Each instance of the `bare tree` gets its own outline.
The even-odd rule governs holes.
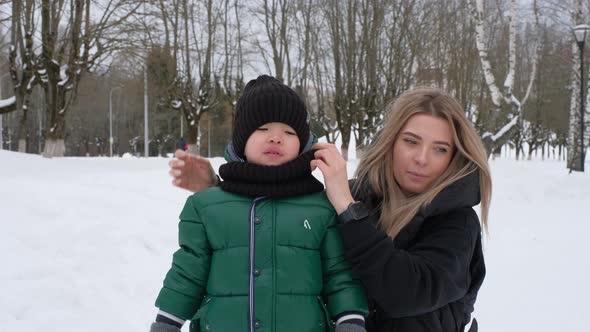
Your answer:
[[[372,139],[381,122],[384,103],[409,87],[414,76],[412,72],[419,49],[420,39],[416,37],[423,22],[413,16],[424,17],[421,13],[415,12],[417,0],[408,0],[397,2],[385,2],[369,0],[353,1],[325,1],[325,20],[328,25],[328,42],[331,52],[330,63],[326,66],[330,69],[333,93],[332,99],[337,126],[342,136],[341,152],[347,159],[350,137],[354,133],[358,147],[365,145]]]
[[[582,167],[580,156],[582,152],[581,150],[580,125],[581,120],[580,107],[580,66],[580,61],[578,47],[574,38],[572,36],[572,42],[571,46],[572,52],[572,60],[571,81],[570,85],[571,93],[569,125],[569,133],[567,141],[568,158],[567,167],[571,170],[581,171]],[[570,11],[571,25],[575,26],[582,23],[583,13],[583,9],[582,0],[573,0],[573,5]]]
[[[244,62],[242,44],[243,37],[242,32],[240,13],[240,5],[238,0],[224,0],[223,20],[222,21],[224,37],[224,46],[223,79],[224,93],[227,97],[232,107],[235,103],[244,86]],[[234,25],[230,16],[233,13]]]
[[[257,36],[253,41],[263,58],[268,71],[278,79],[288,85],[292,85],[293,81],[291,62],[290,46],[293,46],[289,33],[291,27],[288,23],[294,14],[295,2],[287,0],[261,0],[252,6],[252,11],[255,18],[257,18],[264,30],[267,40],[260,40]]]
[[[49,128],[46,134],[46,141],[43,155],[48,157],[65,155],[65,114],[70,104],[76,97],[77,90],[80,80],[86,72],[96,69],[106,59],[123,44],[117,35],[127,29],[125,23],[140,5],[123,0],[112,0],[94,3],[89,0],[41,0],[41,31],[42,47],[41,58],[38,72],[40,80],[44,89]],[[91,8],[102,9],[102,14],[97,21],[90,14]]]
[[[332,0],[327,3],[326,16],[329,26],[330,45],[332,53],[334,76],[334,85],[333,102],[337,123],[342,137],[341,152],[344,158],[348,160],[348,151],[352,125],[354,120],[353,116],[357,109],[358,101],[355,81],[357,80],[358,71],[356,67],[359,45],[358,46],[356,17],[358,13],[359,7],[358,1],[349,0],[345,1]]]
[[[318,2],[314,3],[310,3],[302,4],[301,8],[305,8],[303,17],[306,23],[305,33],[309,32],[309,41],[310,45],[308,54],[309,58],[309,68],[309,75],[310,81],[308,86],[302,74],[301,79],[302,89],[307,97],[307,101],[311,108],[312,130],[320,136],[324,136],[328,142],[334,143],[340,134],[335,118],[333,97],[334,99],[333,85],[334,87],[333,75],[330,75],[331,51],[321,47],[315,47],[315,45],[324,45],[328,43],[329,36],[323,32],[327,30],[327,27],[324,18],[320,9],[322,4]],[[308,50],[305,45],[303,50]]]
[[[164,54],[170,54],[169,59],[173,62],[170,66],[175,69],[174,77],[166,85],[163,93],[164,102],[172,108],[179,111],[186,120],[187,132],[187,142],[191,153],[199,153],[199,122],[203,114],[211,110],[217,102],[214,92],[213,71],[213,65],[216,46],[215,36],[221,12],[220,8],[213,7],[216,2],[209,0],[198,1],[188,0],[180,0],[169,3],[162,0],[159,3],[159,18],[163,23],[164,29],[163,36],[153,36],[150,40],[152,48],[157,46],[163,37],[164,48]],[[196,12],[204,10],[204,14]]]
[[[533,59],[530,74],[529,83],[524,96],[520,100],[515,96],[513,91],[515,78],[516,54],[516,33],[517,5],[516,0],[510,0],[509,28],[508,67],[508,71],[503,86],[503,92],[499,89],[496,83],[496,79],[490,63],[484,24],[486,19],[484,4],[484,0],[475,0],[475,5],[472,10],[476,28],[476,43],[487,87],[489,91],[493,108],[491,112],[486,131],[482,137],[489,153],[509,140],[511,132],[516,129],[517,122],[521,116],[521,109],[528,99],[535,77],[537,52],[533,52]],[[511,106],[511,112],[507,122],[503,122],[500,116],[500,109],[503,103]],[[532,5],[535,18],[535,31],[538,31],[539,21],[539,12],[536,0],[533,0]],[[534,41],[534,45],[538,45],[538,34]]]
[[[26,0],[12,2],[11,31],[11,42],[9,50],[9,70],[12,80],[14,88],[14,93],[16,105],[4,111],[10,111],[14,110],[22,112],[19,125],[18,135],[19,139],[18,146],[18,151],[23,152],[27,152],[27,119],[31,96],[33,88],[37,81],[36,71],[40,69],[40,60],[35,51],[36,16],[35,15],[37,4],[35,0]]]

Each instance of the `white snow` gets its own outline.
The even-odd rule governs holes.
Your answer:
[[[494,135],[489,132],[484,133],[482,136],[484,138],[491,136],[492,141],[494,141],[494,142],[500,138],[508,131],[514,126],[517,124],[518,119],[520,115],[518,116],[513,116],[511,120],[505,125]]]
[[[65,77],[62,77],[60,81],[56,84],[61,87],[62,87],[67,83],[69,78],[68,76],[63,76]]]
[[[67,76],[68,65],[67,64],[60,66],[60,81],[56,84],[58,84],[58,86],[62,87],[68,82],[69,78],[68,74]]]
[[[15,96],[5,99],[1,99],[0,102],[0,108],[4,108],[14,104],[16,103],[16,99]]]
[[[175,109],[179,109],[181,107],[182,103],[182,101],[178,100],[173,100],[172,103],[172,107]]]
[[[171,186],[166,158],[46,158],[0,150],[0,263],[0,331],[97,331],[147,331],[156,314],[153,304],[176,247],[178,215],[189,193]],[[519,161],[498,159],[491,162],[494,191],[489,227],[490,235],[485,244],[487,276],[479,295],[475,313],[482,332],[529,331],[585,331],[590,288],[587,279],[590,272],[588,236],[590,229],[590,173],[568,173],[564,161]],[[215,169],[224,161],[220,158],[212,158]],[[350,160],[350,172],[356,167],[356,160]]]
[[[506,78],[504,83],[504,87],[506,91],[511,91],[513,84],[513,72],[511,71],[510,70]]]

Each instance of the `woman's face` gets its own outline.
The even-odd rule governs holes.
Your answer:
[[[427,190],[431,185],[447,168],[451,160],[454,148],[452,128],[446,120],[426,114],[416,114],[410,117],[399,133],[393,148],[393,160],[394,176],[403,193],[407,196],[421,193]]]

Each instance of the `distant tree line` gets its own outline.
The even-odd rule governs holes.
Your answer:
[[[67,155],[109,155],[109,105],[113,113],[113,152],[118,155],[128,152],[140,155],[143,150],[144,79],[147,74],[150,156],[173,152],[181,135],[185,137],[192,152],[220,157],[231,132],[233,107],[246,82],[262,72],[273,75],[292,87],[306,99],[312,115],[313,131],[331,141],[341,138],[343,155],[368,143],[379,129],[385,106],[403,91],[418,85],[440,86],[457,97],[483,138],[490,153],[510,145],[521,158],[550,147],[562,159],[569,150],[575,155],[577,123],[572,124],[579,89],[578,56],[570,28],[589,15],[588,4],[579,0],[558,1],[554,0],[409,0],[393,1],[371,0],[137,0],[0,0],[0,76],[1,97],[16,96],[15,106],[2,109],[4,148],[52,156]],[[352,135],[358,146],[347,146]]]

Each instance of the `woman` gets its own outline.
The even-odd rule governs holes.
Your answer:
[[[366,289],[371,308],[366,330],[380,332],[463,331],[470,322],[477,294],[485,275],[485,266],[482,253],[480,220],[472,207],[481,202],[481,223],[487,230],[487,219],[491,196],[491,179],[485,150],[476,132],[456,100],[437,88],[417,88],[404,93],[391,105],[382,130],[363,154],[350,190],[346,172],[346,163],[332,144],[316,144],[315,160],[310,163],[313,168],[318,167],[323,173],[328,197],[339,215],[340,231],[345,245],[347,257]],[[171,173],[179,187],[199,190],[198,185],[206,186],[206,179],[212,179],[210,168],[203,160],[185,156],[171,163]],[[478,331],[475,320],[468,331]]]

